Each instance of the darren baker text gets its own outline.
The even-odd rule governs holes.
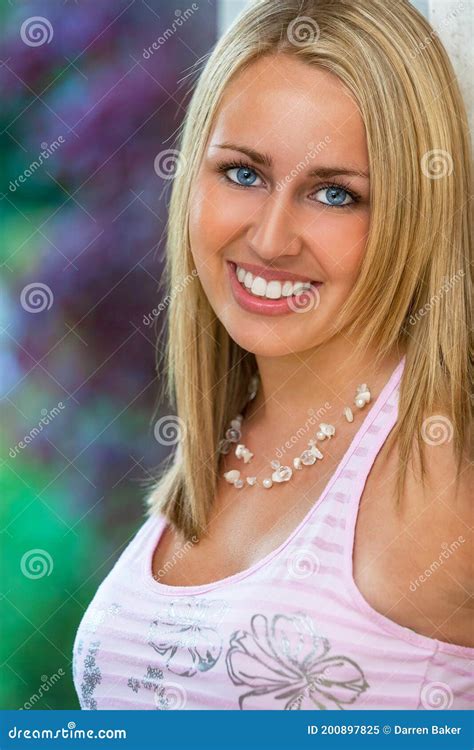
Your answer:
[[[457,735],[461,734],[461,727],[451,727],[447,725],[433,725],[430,727],[407,727],[398,725],[394,725],[393,730],[393,734],[429,734],[452,735]]]

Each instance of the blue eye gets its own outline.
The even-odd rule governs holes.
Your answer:
[[[327,201],[319,201],[326,205],[335,206],[339,206],[348,205],[354,201],[349,192],[340,186],[332,185],[321,188],[315,193],[316,197],[319,193],[323,193]]]
[[[230,177],[231,181],[241,185],[253,185],[257,176],[254,170],[248,167],[244,166],[240,166],[238,167],[234,167],[226,171],[229,172],[236,172],[236,181]]]
[[[217,164],[217,171],[224,175],[225,179],[235,185],[243,187],[250,187],[256,185],[256,179],[262,180],[255,170],[244,162],[239,160],[230,162],[221,162]],[[345,207],[358,202],[361,198],[357,194],[342,186],[334,183],[330,183],[320,187],[313,195],[324,194],[326,200],[317,199],[317,201],[331,207]],[[229,176],[231,172],[237,173],[234,176]],[[263,184],[261,181],[257,186]]]

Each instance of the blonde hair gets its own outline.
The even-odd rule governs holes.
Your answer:
[[[338,326],[346,326],[349,335],[362,328],[357,350],[375,345],[380,360],[402,342],[407,353],[400,389],[399,418],[389,437],[390,446],[398,442],[397,503],[402,495],[408,462],[416,441],[423,478],[425,473],[421,431],[445,419],[437,412],[441,404],[447,409],[454,440],[458,477],[473,418],[469,396],[471,309],[470,265],[471,234],[468,200],[471,182],[467,115],[451,63],[442,44],[424,17],[405,0],[387,4],[384,0],[262,0],[245,9],[217,43],[202,70],[177,139],[180,166],[174,178],[168,220],[166,280],[171,290],[184,287],[170,298],[167,351],[167,396],[175,407],[182,434],[177,447],[147,497],[148,513],[161,512],[187,540],[205,533],[217,485],[219,455],[217,447],[231,418],[242,409],[250,376],[257,370],[256,357],[232,340],[211,307],[196,275],[188,237],[190,190],[196,178],[219,104],[231,78],[261,56],[283,52],[334,74],[348,87],[358,106],[366,129],[371,181],[371,224],[359,276],[338,317]]]

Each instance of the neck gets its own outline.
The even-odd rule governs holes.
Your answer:
[[[246,427],[258,431],[262,429],[267,435],[280,434],[283,426],[289,433],[307,420],[309,414],[318,412],[321,416],[320,421],[330,421],[347,405],[355,412],[354,398],[357,385],[367,382],[374,401],[404,354],[403,349],[397,347],[375,367],[375,351],[371,350],[356,355],[354,346],[347,336],[339,336],[322,345],[308,351],[280,357],[266,357],[256,356],[260,378],[257,395],[248,405],[245,414]]]

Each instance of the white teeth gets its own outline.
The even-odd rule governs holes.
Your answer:
[[[267,286],[267,282],[261,277],[258,276],[254,278],[250,291],[253,295],[260,296],[265,296]]]
[[[293,289],[293,294],[300,294],[301,292],[305,287],[303,282],[295,282]]]
[[[290,281],[286,281],[283,283],[282,290],[282,296],[286,297],[291,295],[292,293],[293,287],[293,283]]]
[[[265,296],[270,299],[279,299],[282,295],[282,286],[280,282],[276,280],[274,280],[267,283],[265,292]]]
[[[243,284],[250,293],[259,297],[265,297],[269,299],[278,299],[282,297],[299,294],[304,290],[311,288],[311,283],[300,281],[293,282],[288,280],[283,282],[276,280],[267,281],[261,277],[255,276],[241,267],[236,266],[236,275],[239,282]]]

